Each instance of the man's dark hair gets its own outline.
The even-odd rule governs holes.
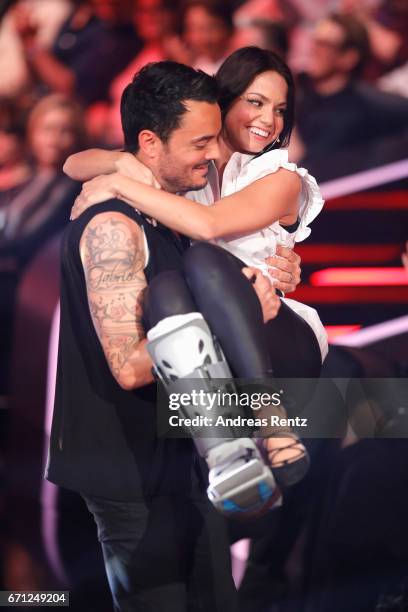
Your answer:
[[[344,34],[344,41],[340,48],[343,51],[353,49],[357,51],[359,58],[351,72],[354,77],[358,77],[363,70],[370,56],[371,51],[369,38],[367,30],[364,24],[358,19],[352,15],[339,13],[332,13],[328,15],[327,19],[337,24],[342,30]]]
[[[133,153],[139,150],[138,134],[145,129],[150,130],[156,134],[163,142],[167,142],[172,132],[180,126],[182,117],[187,110],[185,102],[189,100],[202,102],[217,103],[218,99],[218,88],[215,79],[201,71],[172,61],[162,61],[149,64],[142,68],[134,77],[132,81],[124,90],[121,100],[121,117],[125,143],[125,150]]]

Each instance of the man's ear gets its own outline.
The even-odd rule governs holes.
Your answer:
[[[153,131],[149,130],[142,130],[139,134],[138,139],[140,150],[142,153],[150,159],[156,158],[161,147],[161,140]]]

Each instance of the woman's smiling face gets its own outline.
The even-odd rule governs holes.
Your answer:
[[[264,148],[274,142],[282,132],[284,125],[284,117],[287,104],[288,87],[286,81],[278,72],[270,70],[257,75],[241,96],[234,101],[227,113],[224,120],[223,133],[230,146],[236,151],[254,154],[261,152]]]

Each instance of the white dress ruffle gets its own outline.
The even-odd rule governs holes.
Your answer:
[[[284,149],[277,149],[256,157],[235,153],[231,157],[224,172],[221,198],[237,192],[258,180],[283,168],[296,173],[300,176],[302,184],[299,205],[299,226],[295,232],[289,233],[276,221],[268,227],[248,235],[230,240],[221,239],[216,242],[247,263],[260,269],[268,275],[268,267],[265,263],[266,258],[275,254],[277,244],[279,244],[293,248],[294,244],[307,238],[311,232],[309,225],[315,219],[322,209],[324,202],[315,179],[303,168],[298,168],[296,164],[288,162],[288,151]]]

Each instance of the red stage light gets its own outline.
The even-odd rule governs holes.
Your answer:
[[[402,268],[381,267],[383,268],[329,268],[315,272],[310,277],[310,284],[314,286],[397,286],[408,285],[408,273]]]
[[[356,324],[352,325],[326,325],[325,327],[328,337],[329,342],[338,337],[344,335],[348,334],[361,329],[361,325]]]

